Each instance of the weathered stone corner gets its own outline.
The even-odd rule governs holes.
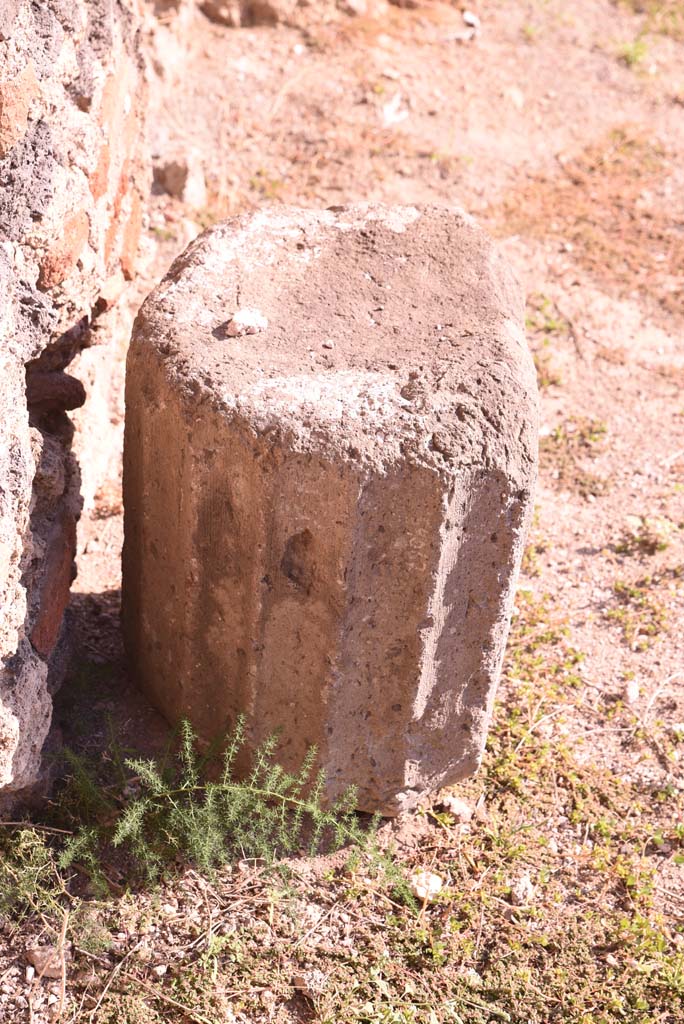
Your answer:
[[[125,466],[124,626],[131,663],[154,700],[171,720],[187,715],[208,739],[246,712],[252,745],[280,728],[282,760],[293,768],[316,743],[331,799],[351,783],[358,787],[360,807],[396,814],[422,795],[475,771],[482,754],[500,668],[536,475],[537,397],[534,368],[523,337],[523,302],[511,274],[484,233],[459,210],[361,206],[319,212],[278,208],[218,225],[192,244],[145,303],[136,323],[128,364]]]

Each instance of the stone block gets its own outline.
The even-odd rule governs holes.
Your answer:
[[[246,714],[251,746],[280,729],[280,759],[294,769],[315,743],[331,799],[353,783],[363,809],[395,814],[428,793],[475,771],[481,758],[505,645],[514,587],[531,510],[537,459],[537,395],[534,369],[523,335],[523,303],[518,287],[490,241],[468,216],[455,209],[388,208],[366,204],[320,212],[277,208],[230,221],[204,232],[178,259],[139,313],[128,358],[125,457],[124,629],[130,659],[144,687],[171,721],[188,716],[206,741]]]
[[[170,195],[178,199],[197,210],[202,210],[207,204],[207,191],[203,165],[201,156],[196,150],[188,149],[183,152],[160,162],[155,168],[154,175],[155,183]]]

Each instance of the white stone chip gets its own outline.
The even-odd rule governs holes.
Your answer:
[[[410,884],[411,890],[416,898],[424,902],[432,902],[439,895],[443,888],[443,880],[441,876],[435,873],[427,871],[419,871],[412,874],[410,878]]]
[[[517,906],[524,906],[530,904],[535,897],[536,893],[535,885],[533,885],[529,871],[525,871],[522,875],[511,882],[511,902]]]
[[[245,307],[236,311],[226,325],[226,334],[231,337],[237,337],[256,334],[268,329],[268,320],[260,311],[254,308]]]
[[[463,20],[467,26],[474,28],[477,32],[481,27],[481,22],[479,17],[473,12],[469,10],[464,10],[462,13]]]
[[[638,681],[635,679],[629,679],[626,683],[624,690],[624,698],[627,703],[631,705],[636,703],[640,696],[640,687]]]
[[[474,812],[472,807],[468,803],[457,797],[452,795],[448,795],[441,800],[444,807],[458,822],[464,823],[471,820]]]

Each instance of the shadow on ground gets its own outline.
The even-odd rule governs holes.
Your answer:
[[[114,589],[96,593],[73,593],[67,613],[67,627],[71,640],[71,649],[66,677],[54,700],[54,724],[61,732],[65,746],[80,755],[92,758],[102,755],[115,744],[127,754],[133,752],[149,757],[157,755],[167,748],[172,731],[165,719],[154,709],[132,681],[132,673],[126,663],[120,625],[120,589]]]

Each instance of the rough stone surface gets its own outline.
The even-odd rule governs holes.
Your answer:
[[[148,692],[171,720],[188,715],[206,740],[232,725],[238,712],[246,712],[251,745],[281,728],[280,757],[293,769],[316,743],[331,798],[355,783],[361,807],[395,814],[422,795],[475,771],[481,757],[506,638],[512,595],[531,507],[536,470],[537,395],[534,368],[523,337],[523,300],[503,261],[473,220],[457,210],[363,206],[317,212],[279,208],[221,224],[193,242],[141,308],[128,356],[125,460],[124,626],[131,660]],[[227,328],[241,309],[259,312],[268,324],[257,333],[233,335]]]
[[[231,27],[287,24],[295,26],[302,24],[302,12],[310,16],[311,0],[199,0],[198,6],[202,13],[213,22]],[[382,15],[387,6],[386,0],[318,0],[315,6],[317,16],[326,21],[341,15],[353,16]]]
[[[204,171],[200,155],[192,149],[187,149],[182,153],[177,154],[158,163],[154,170],[155,184],[169,194],[177,198],[197,210],[202,210],[207,204],[207,192]]]
[[[40,772],[40,755],[51,721],[50,687],[73,570],[76,524],[80,509],[79,470],[71,450],[74,428],[66,412],[82,406],[90,383],[64,371],[83,347],[110,340],[98,328],[119,279],[132,276],[143,198],[148,190],[143,127],[145,91],[136,33],[142,14],[137,0],[62,0],[58,3],[0,0],[0,409],[0,771],[0,807],[35,782]]]
[[[238,27],[242,24],[243,12],[243,4],[238,0],[200,0],[199,6],[203,14],[211,20],[219,24],[226,25],[230,27]]]
[[[200,8],[203,14],[213,21],[231,27],[236,27],[250,25],[273,25],[290,22],[297,9],[300,5],[299,0],[200,0]]]

